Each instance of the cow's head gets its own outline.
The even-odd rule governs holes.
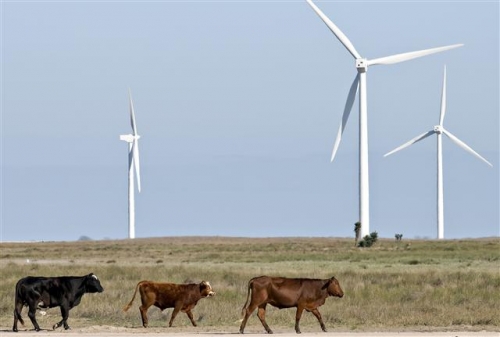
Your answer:
[[[209,282],[207,281],[203,281],[199,284],[200,292],[202,297],[208,297],[215,296],[216,294],[213,290]]]
[[[323,287],[323,289],[326,288],[329,295],[330,296],[334,296],[342,298],[344,295],[343,291],[338,281],[335,277],[333,277],[328,280],[328,281]]]
[[[91,273],[92,274],[88,274],[85,278],[85,284],[86,292],[90,293],[103,292],[104,290],[102,286],[101,285],[99,280],[95,274]]]

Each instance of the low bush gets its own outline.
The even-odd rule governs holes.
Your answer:
[[[378,234],[377,232],[373,232],[369,235],[367,235],[359,242],[358,243],[358,247],[368,248],[369,247],[373,246],[378,240]]]

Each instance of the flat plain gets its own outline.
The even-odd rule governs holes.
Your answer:
[[[68,335],[99,335],[118,336],[156,334],[173,334],[180,337],[196,334],[206,336],[238,333],[241,311],[246,298],[248,279],[260,275],[320,278],[337,277],[345,293],[344,298],[329,298],[320,309],[329,333],[322,333],[315,317],[305,312],[301,321],[302,334],[346,336],[424,336],[429,334],[443,336],[496,336],[500,330],[500,238],[460,240],[407,240],[381,239],[372,248],[357,248],[351,238],[242,238],[220,237],[167,237],[146,239],[58,242],[0,243],[0,334],[11,330],[13,318],[14,290],[17,280],[27,275],[40,276],[82,275],[94,272],[100,279],[105,291],[100,294],[86,294],[80,305],[71,310],[68,322],[73,330],[42,331],[40,335],[50,336],[61,333]],[[171,328],[166,327],[171,309],[162,312],[156,308],[149,309],[150,329],[142,328],[138,307],[141,301],[136,299],[131,309],[125,314],[121,309],[131,299],[136,283],[141,280],[149,280],[180,283],[209,280],[217,293],[215,297],[201,300],[193,311],[199,327],[192,327],[186,315],[180,312]],[[280,335],[294,335],[295,309],[279,310],[268,306],[266,320],[273,330]],[[48,329],[60,319],[59,309],[48,309],[45,316],[37,315],[37,320],[43,329]],[[246,332],[252,336],[265,332],[255,314],[248,321]],[[23,314],[26,325],[20,328],[19,336],[35,333],[24,309]]]

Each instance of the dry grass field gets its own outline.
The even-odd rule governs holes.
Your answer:
[[[141,280],[151,280],[180,283],[209,280],[218,296],[201,300],[193,311],[199,327],[195,330],[209,332],[238,332],[241,309],[246,299],[247,281],[252,277],[265,274],[278,276],[324,278],[335,276],[342,285],[345,295],[343,299],[331,298],[320,309],[328,331],[500,331],[500,239],[427,241],[413,240],[381,240],[371,248],[355,248],[353,239],[321,238],[235,238],[213,237],[177,237],[111,241],[48,242],[26,243],[0,243],[0,328],[4,330],[12,328],[15,282],[25,276],[85,275],[93,271],[100,279],[105,291],[100,294],[86,294],[80,305],[71,311],[68,323],[74,330],[97,326],[142,329],[138,307],[141,300],[136,299],[131,309],[125,314],[121,309],[131,299],[136,283]],[[268,307],[267,321],[274,331],[293,332],[295,309],[279,310]],[[154,307],[149,311],[151,331],[165,331],[171,309],[162,312]],[[49,309],[46,316],[36,315],[41,327],[47,329],[60,319],[59,309]],[[304,313],[301,323],[302,332],[320,332],[319,324],[311,313]],[[193,330],[185,313],[180,313],[169,332]],[[263,328],[255,315],[249,319],[246,332],[262,332]],[[27,324],[25,328],[33,329],[24,309],[23,314]]]

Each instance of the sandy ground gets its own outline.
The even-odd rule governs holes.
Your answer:
[[[241,336],[236,331],[232,332],[206,332],[168,331],[168,329],[162,328],[145,329],[141,327],[139,328],[120,328],[104,326],[93,326],[85,328],[66,331],[59,329],[55,331],[49,330],[43,330],[39,332],[32,330],[23,329],[16,333],[5,327],[0,327],[0,336],[7,336],[26,337],[41,336],[46,337],[50,336],[65,337],[85,336],[126,337],[159,336],[188,337],[222,337],[225,335]],[[444,332],[406,332],[331,332],[325,333],[321,332],[315,333],[302,333],[301,336],[309,337],[428,337],[432,336],[443,337],[477,337],[481,336],[490,337],[500,337],[500,332],[481,331],[473,332],[454,331]],[[297,337],[296,333],[292,331],[275,331],[274,335],[282,337]],[[268,336],[268,334],[249,331],[245,335],[253,337]]]
[[[238,335],[240,334],[221,333],[217,334],[211,333],[196,334],[176,333],[172,334],[166,333],[122,332],[102,332],[98,333],[94,332],[72,332],[68,333],[54,332],[41,332],[37,333],[33,331],[31,332],[20,332],[16,334],[11,332],[0,332],[0,336],[7,336],[7,335],[23,337],[32,336],[66,336],[70,337],[81,336],[126,337],[132,336],[136,337],[149,336],[163,336],[186,337],[220,337],[223,335]],[[478,337],[482,336],[487,337],[500,336],[500,333],[484,332],[468,332],[464,333],[458,332],[442,332],[438,333],[422,332],[407,332],[397,333],[393,332],[389,333],[379,332],[362,332],[353,333],[345,332],[343,333],[330,333],[322,334],[304,333],[300,335],[303,336],[346,337],[429,337],[433,336],[450,337]],[[282,337],[296,337],[296,333],[284,333],[282,334],[274,334]],[[245,334],[252,337],[269,336],[266,334]]]

